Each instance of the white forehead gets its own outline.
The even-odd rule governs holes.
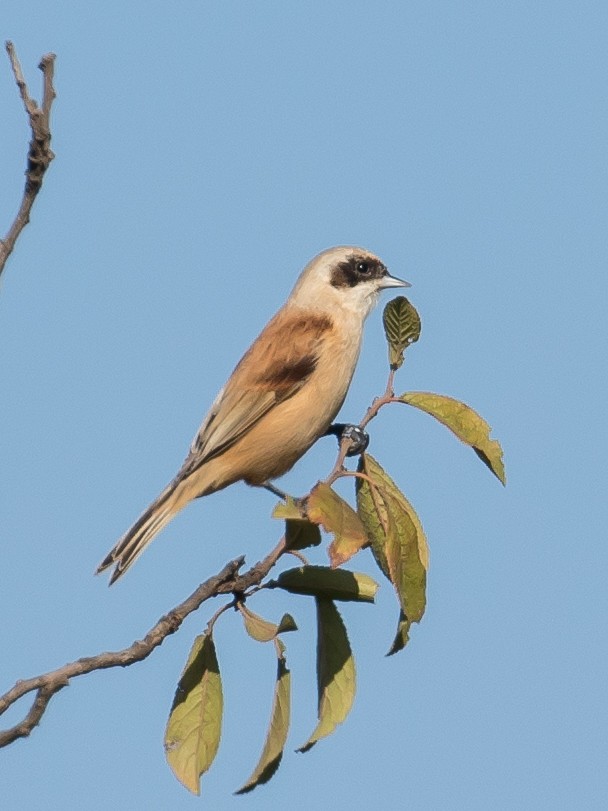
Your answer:
[[[332,270],[341,263],[350,259],[355,255],[364,258],[376,259],[377,257],[369,251],[361,247],[355,246],[337,246],[328,249],[322,252],[312,259],[306,267],[304,272],[309,269],[317,268],[319,273],[329,280]]]
[[[299,277],[298,284],[306,278],[314,278],[319,281],[330,282],[333,270],[341,263],[347,261],[355,255],[363,258],[378,259],[375,255],[369,251],[361,247],[355,246],[336,246],[323,251],[313,258],[306,266]]]

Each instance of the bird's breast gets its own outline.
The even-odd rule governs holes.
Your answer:
[[[334,327],[324,341],[314,370],[302,387],[292,396],[276,405],[263,417],[229,450],[218,461],[224,468],[231,481],[242,479],[251,484],[259,484],[278,477],[287,472],[327,429],[336,416],[345,398],[360,351],[361,330],[341,329]]]

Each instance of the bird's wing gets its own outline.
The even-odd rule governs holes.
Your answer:
[[[232,445],[277,404],[288,399],[301,389],[316,368],[322,344],[334,327],[330,317],[296,311],[290,315],[280,313],[272,319],[238,364],[228,382],[216,399],[193,441],[181,473],[188,475],[202,464],[222,453]]]

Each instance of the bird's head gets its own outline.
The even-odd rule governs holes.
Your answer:
[[[383,262],[377,256],[362,248],[351,246],[337,246],[324,251],[311,260],[301,274],[290,296],[289,303],[299,307],[334,311],[336,307],[358,313],[363,320],[368,314],[377,302],[380,291],[387,288],[410,287],[409,283],[391,276]]]

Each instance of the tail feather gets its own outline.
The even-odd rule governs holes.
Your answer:
[[[110,585],[123,575],[153,539],[185,505],[190,499],[180,498],[180,482],[172,482],[144,512],[130,529],[122,537],[97,568],[96,573],[98,574],[113,566],[115,567],[109,582]]]

